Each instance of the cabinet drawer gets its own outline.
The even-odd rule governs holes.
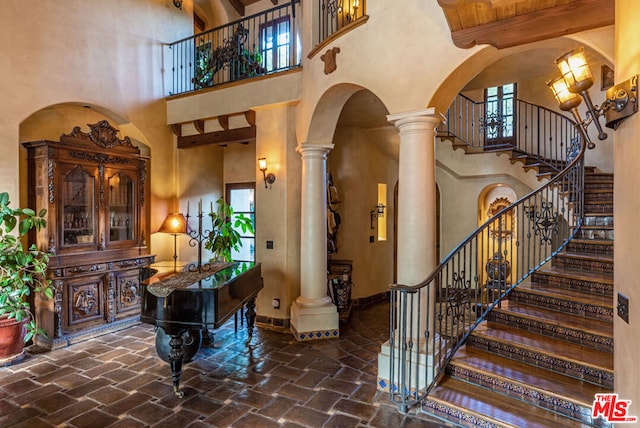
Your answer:
[[[96,273],[105,272],[109,269],[107,263],[99,263],[93,264],[80,265],[68,267],[63,269],[63,276],[69,277],[91,273]]]

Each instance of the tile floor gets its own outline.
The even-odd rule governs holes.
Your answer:
[[[386,395],[376,390],[377,360],[380,345],[388,338],[388,304],[383,302],[353,311],[348,323],[341,324],[341,338],[322,341],[296,342],[291,334],[259,328],[255,332],[251,344],[247,346],[245,328],[234,334],[233,319],[215,332],[214,347],[201,349],[194,360],[183,367],[181,388],[186,394],[180,400],[173,392],[168,364],[159,359],[155,352],[155,338],[152,326],[141,324],[64,348],[28,357],[20,363],[0,368],[0,427],[75,427],[80,428],[125,427],[320,427],[439,427],[450,425],[414,411],[405,415],[399,412]]]

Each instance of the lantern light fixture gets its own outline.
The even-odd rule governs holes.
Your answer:
[[[636,113],[638,108],[637,89],[637,75],[622,83],[609,88],[606,93],[606,98],[601,106],[594,105],[589,92],[595,81],[584,52],[584,48],[579,47],[557,58],[555,62],[560,72],[560,76],[547,82],[547,86],[551,89],[561,110],[571,112],[589,149],[593,149],[595,145],[590,139],[587,132],[588,126],[592,123],[596,125],[599,140],[605,140],[607,136],[598,120],[600,116],[605,116],[605,126],[615,130],[624,119]],[[582,119],[577,109],[583,98],[587,107],[587,118]]]
[[[274,174],[272,173],[266,173],[267,169],[267,159],[265,158],[259,158],[258,161],[259,170],[263,172],[263,175],[265,184],[265,188],[267,188],[275,182],[276,178]]]

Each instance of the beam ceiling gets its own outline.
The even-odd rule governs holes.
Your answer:
[[[470,48],[476,45],[488,44],[500,49],[553,38],[613,24],[615,0],[438,0],[448,23],[454,44],[461,48]]]

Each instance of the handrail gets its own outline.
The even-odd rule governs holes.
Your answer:
[[[558,121],[558,114],[552,110],[517,99],[513,100],[513,109],[503,113],[503,100],[477,102],[459,93],[447,111],[446,120],[437,129],[437,135],[443,139],[452,138],[467,151],[498,151],[508,149],[520,154],[529,164],[544,165],[547,169],[542,172],[560,171],[566,164],[564,158],[563,141],[557,141],[561,135],[565,135],[567,130],[562,127],[572,126],[570,122]]]
[[[585,146],[574,122],[554,112],[558,127],[540,128],[540,138],[562,146],[552,151],[540,146],[547,153],[553,153],[558,156],[544,157],[556,168],[561,165],[568,165],[542,186],[503,209],[473,232],[445,257],[428,277],[418,285],[394,284],[391,288],[389,390],[390,398],[399,405],[402,411],[424,399],[444,373],[446,366],[471,332],[510,291],[565,247],[583,221],[584,156]],[[558,134],[555,128],[564,130]],[[554,138],[547,134],[550,129]]]
[[[171,68],[171,79],[169,95],[180,94],[240,80],[287,70],[300,66],[301,55],[298,43],[300,19],[296,14],[301,0],[293,0],[284,4],[174,42],[168,45]]]

